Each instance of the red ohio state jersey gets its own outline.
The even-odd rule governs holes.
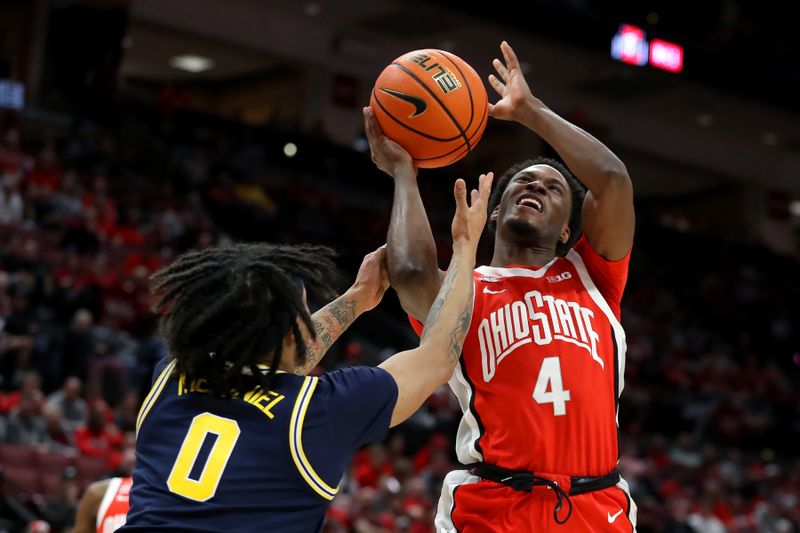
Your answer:
[[[126,519],[129,508],[129,495],[132,484],[132,477],[113,477],[110,481],[100,505],[98,509],[97,518],[97,533],[111,533],[122,527],[126,523]]]
[[[601,476],[614,469],[618,460],[617,405],[623,387],[626,341],[620,322],[620,301],[627,278],[629,255],[619,261],[609,262],[592,250],[586,238],[582,237],[565,257],[558,257],[542,267],[512,265],[502,268],[482,266],[474,271],[474,308],[471,325],[463,346],[461,360],[449,382],[464,412],[458,429],[456,447],[459,460],[465,464],[482,461],[510,469],[575,476]],[[412,317],[412,324],[419,334],[422,325]]]

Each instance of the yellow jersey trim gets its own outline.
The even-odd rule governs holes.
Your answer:
[[[339,487],[332,487],[323,481],[313,468],[305,455],[302,444],[302,430],[305,416],[312,396],[317,384],[318,378],[309,376],[304,379],[297,396],[291,417],[289,432],[290,448],[292,458],[301,476],[315,492],[325,499],[331,501],[339,491]]]
[[[177,362],[173,359],[162,371],[156,380],[153,386],[143,402],[137,417],[136,428],[136,434],[138,435],[141,425],[155,402],[163,390]]]

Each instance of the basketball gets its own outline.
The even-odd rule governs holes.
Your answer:
[[[402,146],[410,153],[417,167],[432,168],[447,166],[463,158],[474,149],[484,132],[488,116],[488,97],[480,77],[470,65],[454,54],[439,49],[421,49],[404,54],[387,66],[377,78],[371,95],[370,104],[385,135]]]

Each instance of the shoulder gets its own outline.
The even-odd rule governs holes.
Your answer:
[[[102,498],[102,497],[108,489],[111,484],[116,478],[107,478],[105,479],[99,480],[91,483],[87,488],[84,497],[90,497],[88,498],[98,497]]]
[[[108,478],[93,482],[88,486],[81,500],[81,504],[95,510],[99,509],[100,504],[112,482],[118,478]]]
[[[618,265],[622,264],[627,265],[631,256],[632,246],[628,251],[626,255],[619,259],[615,260],[610,260],[605,258],[596,251],[585,234],[578,239],[572,249],[586,261],[593,263],[604,263],[610,265]]]
[[[325,373],[319,377],[318,388],[325,393],[340,393],[356,387],[362,387],[375,384],[380,385],[394,384],[394,381],[390,374],[383,369],[377,367],[355,366],[341,369]]]
[[[592,248],[591,244],[585,235],[580,238],[567,256],[568,260],[573,263],[577,271],[587,288],[596,287],[600,292],[612,305],[616,314],[620,314],[618,309],[627,280],[631,254],[631,250],[621,259],[614,261],[607,260]]]

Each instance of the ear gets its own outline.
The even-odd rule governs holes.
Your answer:
[[[496,222],[498,217],[499,211],[499,204],[492,212],[489,217],[489,220]]]
[[[571,232],[569,226],[565,224],[562,229],[559,239],[560,243],[564,244],[568,242],[571,235]]]
[[[296,360],[297,349],[295,336],[294,332],[291,327],[283,339],[282,346],[281,365],[286,361],[290,360],[289,358]],[[291,362],[294,364],[294,361]]]

